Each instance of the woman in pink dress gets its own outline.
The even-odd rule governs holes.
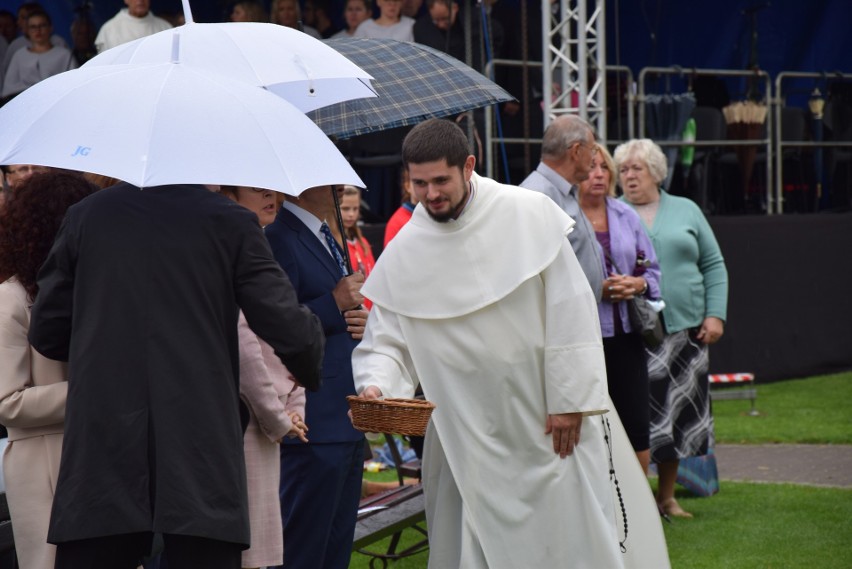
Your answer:
[[[279,443],[284,436],[297,437],[306,442],[307,427],[304,422],[305,392],[274,353],[271,347],[253,333],[241,313],[238,326],[240,358],[240,394],[250,411],[250,418],[244,437],[244,448],[246,467],[251,538],[251,547],[243,552],[242,568],[254,568],[281,565],[283,561],[283,531],[278,492],[280,477]],[[222,186],[220,193],[257,214],[261,227],[273,221],[277,211],[275,192],[257,188]]]

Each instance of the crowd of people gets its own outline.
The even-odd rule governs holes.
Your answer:
[[[317,39],[346,37],[385,38],[414,42],[446,52],[483,73],[487,72],[486,62],[491,59],[523,59],[524,51],[513,36],[504,34],[504,29],[519,21],[518,9],[489,0],[473,8],[469,19],[471,34],[467,39],[464,12],[457,0],[374,0],[239,0],[228,5],[221,19],[237,22],[268,22],[300,30]],[[93,7],[87,3],[81,3],[68,31],[53,29],[50,11],[57,11],[55,6],[29,1],[20,4],[16,15],[6,11],[0,12],[0,106],[28,87],[51,76],[84,64],[99,53],[122,44],[183,24],[185,19],[178,13],[151,11],[151,0],[123,0],[126,6],[97,26],[93,19]],[[506,68],[496,68],[495,80],[521,101],[527,99],[529,109],[537,113],[539,95],[529,95],[516,80],[518,73],[509,73]],[[507,136],[518,136],[519,104],[513,101],[500,106]],[[481,112],[474,118],[479,133],[485,131]],[[390,211],[373,211],[382,217],[389,215]],[[26,22],[32,12],[36,19],[31,23]],[[535,116],[531,123],[540,123]]]
[[[606,364],[609,392],[645,473],[652,462],[657,465],[660,481],[656,504],[664,516],[690,517],[673,496],[680,458],[705,455],[713,438],[708,389],[708,346],[718,341],[723,333],[727,307],[728,279],[722,254],[707,220],[693,201],[666,193],[661,186],[667,174],[666,159],[660,147],[649,139],[633,140],[616,147],[614,160],[605,147],[596,143],[590,126],[574,115],[554,119],[544,133],[541,162],[521,185],[549,196],[578,223],[568,237],[597,300]],[[646,346],[631,322],[626,304],[637,296],[663,301],[660,315],[665,333],[661,346]],[[620,200],[615,198],[616,179],[624,194]]]
[[[10,433],[3,467],[21,567],[134,567],[161,548],[169,567],[181,567],[204,549],[209,567],[347,567],[362,484],[365,438],[350,424],[345,397],[412,396],[418,387],[437,407],[422,449],[433,567],[517,567],[526,561],[545,566],[568,553],[602,566],[635,567],[621,552],[609,471],[615,450],[606,443],[611,422],[625,430],[641,477],[653,461],[661,477],[655,503],[661,515],[689,518],[673,496],[678,459],[706,453],[713,434],[707,390],[707,347],[722,336],[727,290],[724,261],[705,218],[695,204],[659,189],[666,171],[664,154],[651,140],[630,140],[610,156],[587,123],[573,116],[555,120],[547,130],[541,164],[520,189],[477,176],[464,133],[451,121],[431,120],[413,129],[403,143],[406,200],[377,262],[357,225],[360,190],[346,186],[313,188],[280,203],[267,189],[223,186],[224,204],[205,188],[181,185],[139,190],[121,182],[104,192],[81,175],[26,165],[4,166],[5,182],[13,188],[0,213],[1,348],[8,365],[0,379],[0,420]],[[655,348],[646,347],[628,319],[625,303],[638,296],[664,300],[665,341]],[[645,526],[641,555],[665,560],[664,541]],[[196,253],[204,245],[218,251],[224,266],[210,268]],[[216,331],[186,342],[187,331],[212,320]],[[223,215],[234,217],[231,230],[203,228]],[[140,264],[163,238],[170,254]],[[262,244],[237,221],[266,227]],[[226,298],[243,308],[238,319],[227,317]],[[155,239],[147,225],[152,214],[160,218]],[[201,374],[192,369],[199,357],[207,362]],[[218,363],[203,355],[216,345]],[[177,251],[173,243],[178,234],[187,244]],[[335,191],[343,226],[336,224]],[[182,208],[194,209],[189,225]],[[98,270],[107,257],[113,270]],[[615,198],[616,179],[625,196]],[[158,567],[155,554],[144,565]]]
[[[540,163],[517,188],[480,176],[465,133],[453,122],[433,118],[413,128],[402,143],[402,206],[392,215],[378,259],[360,229],[361,191],[348,185],[311,188],[294,197],[252,187],[179,185],[144,189],[111,179],[24,164],[4,165],[0,215],[0,421],[9,434],[2,468],[21,568],[170,568],[348,568],[368,446],[349,418],[346,397],[412,397],[418,390],[437,405],[422,449],[431,567],[550,567],[570,557],[583,566],[629,567],[668,565],[659,517],[690,517],[673,496],[679,459],[705,454],[713,439],[707,380],[709,347],[724,334],[728,284],[724,260],[708,223],[696,204],[662,190],[667,158],[652,140],[629,140],[610,155],[589,124],[576,116],[562,116],[544,131]],[[417,33],[416,15],[429,17],[432,37],[450,51],[459,8],[454,1],[377,0],[380,15],[373,21],[370,0],[346,2],[346,35]],[[644,480],[651,462],[660,472],[654,523],[629,524],[639,535],[625,548],[627,513],[613,493],[613,462],[622,480]],[[125,0],[127,5],[96,34],[100,50],[170,27],[150,13],[148,0]],[[318,36],[329,34],[326,3],[274,0],[268,18]],[[646,346],[629,317],[628,303],[639,296],[655,301],[666,334],[659,346]],[[26,2],[23,50],[27,57],[57,50],[45,11]],[[247,0],[234,4],[233,21],[267,21],[263,3]],[[640,500],[627,508],[641,519],[646,508]],[[631,448],[615,445],[622,431]]]

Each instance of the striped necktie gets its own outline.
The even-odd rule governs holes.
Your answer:
[[[345,263],[339,246],[333,236],[328,225],[326,223],[322,223],[320,230],[325,238],[333,257],[334,257],[340,269],[342,276],[347,276],[346,264]]]

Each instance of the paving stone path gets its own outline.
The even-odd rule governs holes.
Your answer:
[[[715,449],[720,480],[759,482],[784,482],[798,484],[852,488],[852,445],[813,445],[791,444],[751,445],[740,445],[718,444]]]

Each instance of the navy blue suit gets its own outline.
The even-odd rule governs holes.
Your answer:
[[[310,443],[305,444],[295,439],[286,439],[281,446],[281,502],[284,525],[285,560],[287,569],[316,568],[348,568],[360,493],[364,454],[364,435],[352,427],[348,414],[347,396],[355,393],[350,356],[358,342],[346,331],[347,325],[331,293],[342,277],[340,267],[315,234],[296,216],[282,207],[273,223],[266,227],[266,234],[275,258],[289,277],[296,291],[298,300],[319,317],[327,341],[322,367],[322,386],[317,392],[307,392],[305,415]]]

